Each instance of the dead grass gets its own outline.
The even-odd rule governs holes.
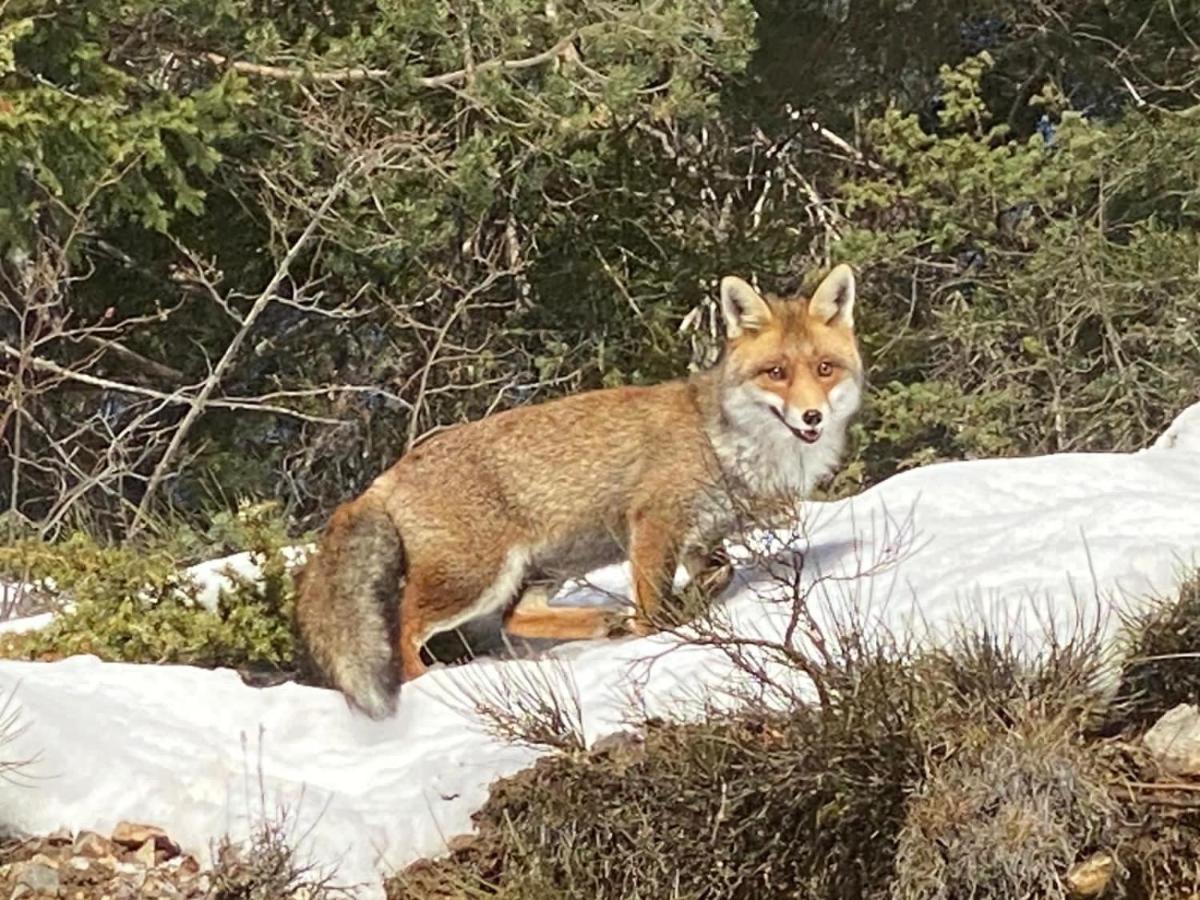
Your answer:
[[[294,840],[286,814],[274,819],[262,822],[246,844],[235,843],[224,837],[213,851],[214,864],[209,873],[208,900],[352,900],[357,894],[353,889],[337,885],[334,873],[304,862],[295,849]]]
[[[1200,574],[1183,584],[1178,594],[1155,603],[1147,611],[1127,621],[1128,646],[1114,715],[1124,726],[1135,729],[1146,727],[1171,708],[1181,703],[1200,704]]]
[[[545,757],[532,768],[495,784],[488,802],[476,817],[479,837],[442,860],[421,862],[388,883],[392,899],[502,898],[810,898],[814,900],[936,900],[1071,897],[1067,873],[1096,854],[1112,862],[1106,897],[1186,897],[1200,890],[1200,811],[1196,796],[1135,787],[1146,774],[1134,739],[1149,715],[1190,695],[1200,680],[1175,681],[1164,660],[1134,660],[1115,708],[1127,716],[1120,736],[1101,737],[1094,724],[1115,714],[1099,685],[1104,662],[1096,635],[1085,634],[1031,658],[999,632],[966,634],[940,651],[917,651],[847,632],[818,636],[824,654],[804,674],[820,680],[815,704],[750,705],[734,716],[715,714],[698,723],[647,722],[641,739]],[[1132,640],[1148,656],[1166,647],[1194,646],[1200,595],[1193,581]],[[766,648],[782,660],[793,648]]]

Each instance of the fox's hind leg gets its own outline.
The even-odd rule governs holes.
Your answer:
[[[424,614],[428,606],[428,593],[419,581],[410,577],[404,588],[400,606],[399,651],[401,682],[407,682],[425,673],[426,667],[421,657],[421,649],[430,632],[431,627]]]
[[[530,553],[520,546],[510,546],[502,555],[487,560],[475,553],[475,566],[463,567],[455,564],[457,560],[470,558],[470,548],[465,548],[449,557],[425,558],[420,565],[411,565],[401,602],[400,614],[399,657],[402,680],[407,681],[420,676],[427,670],[420,654],[424,643],[435,634],[453,630],[471,621],[505,610],[525,582],[530,562]]]
[[[714,598],[725,590],[732,580],[734,568],[732,560],[721,544],[710,550],[689,552],[683,556],[682,564],[690,577],[690,584],[708,598]]]
[[[628,614],[627,610],[595,607],[552,606],[549,602],[557,591],[558,584],[532,584],[504,614],[503,625],[508,633],[518,637],[572,640],[601,638],[624,632]]]

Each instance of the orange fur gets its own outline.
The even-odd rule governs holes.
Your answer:
[[[614,631],[613,611],[555,608],[544,602],[562,580],[628,557],[633,574],[631,629],[647,632],[681,562],[695,575],[735,524],[736,511],[744,505],[799,498],[836,465],[849,419],[857,408],[863,373],[853,330],[854,275],[843,265],[830,274],[810,299],[763,297],[737,278],[722,281],[721,301],[729,338],[719,364],[686,380],[589,392],[498,414],[439,433],[404,455],[359,497],[338,509],[303,580],[296,608],[300,632],[321,672],[371,715],[386,715],[394,705],[393,681],[415,678],[424,670],[419,649],[431,635],[499,610],[509,631],[530,636],[568,638],[600,636]],[[370,671],[350,660],[361,648],[378,646],[379,628],[395,618],[396,659],[390,671],[380,672],[377,652],[368,654]],[[388,567],[369,556],[375,544],[392,547],[403,576],[388,582]],[[398,617],[381,616],[375,607],[398,604]]]

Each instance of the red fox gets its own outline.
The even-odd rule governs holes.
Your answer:
[[[695,579],[730,532],[743,501],[759,504],[801,499],[839,463],[848,424],[859,407],[864,375],[853,326],[855,283],[851,268],[841,264],[823,280],[810,298],[761,296],[741,278],[725,277],[720,284],[720,305],[726,328],[726,345],[715,367],[659,385],[596,390],[502,412],[440,433],[410,450],[358,497],[336,508],[312,558],[301,573],[296,613],[300,636],[321,677],[341,690],[352,704],[376,719],[394,713],[398,684],[423,674],[422,646],[433,635],[498,612],[507,631],[527,637],[595,638],[626,630],[646,634],[680,564]],[[626,558],[632,563],[631,607],[616,619],[612,610],[548,606],[547,600],[564,580]]]

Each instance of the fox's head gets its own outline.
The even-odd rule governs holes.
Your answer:
[[[732,276],[723,279],[720,288],[721,307],[727,330],[727,342],[721,365],[723,407],[740,427],[772,440],[789,435],[804,446],[830,444],[833,454],[839,453],[847,424],[859,407],[864,372],[856,341],[853,316],[856,283],[851,268],[839,264],[821,283],[810,298],[762,296],[743,280]]]

